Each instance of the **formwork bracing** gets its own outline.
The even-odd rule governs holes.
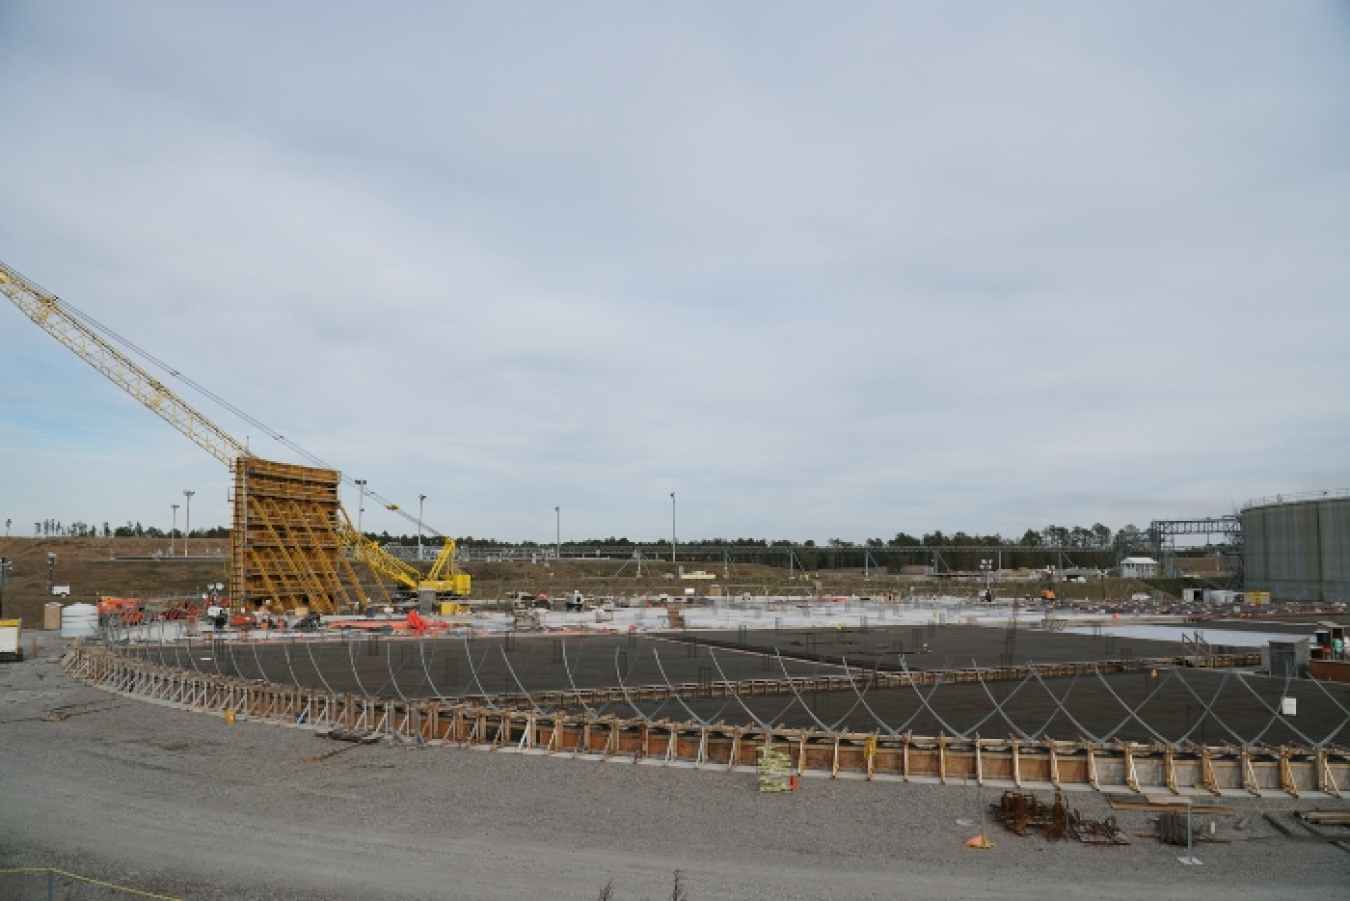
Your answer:
[[[977,733],[918,735],[910,731],[840,729],[821,723],[801,728],[726,723],[690,715],[687,720],[644,714],[621,715],[588,706],[579,712],[524,705],[505,706],[493,698],[420,700],[337,692],[181,669],[94,645],[80,645],[66,655],[62,664],[73,677],[101,688],[201,712],[338,733],[444,745],[489,747],[494,750],[570,755],[576,758],[734,770],[743,766],[752,771],[765,745],[788,751],[798,773],[882,780],[997,783],[1019,786],[1182,793],[1189,792],[1340,796],[1350,781],[1350,750],[1330,743],[1346,722],[1322,740],[1299,745],[1252,742],[1219,744],[1109,739],[989,738]],[[856,682],[847,687],[861,699],[864,687]]]
[[[248,609],[267,601],[278,611],[305,607],[323,614],[365,604],[360,584],[338,533],[345,524],[339,501],[340,474],[336,471],[275,462],[251,456],[237,458],[234,467],[233,528],[231,534],[231,562],[230,595],[236,606]]]

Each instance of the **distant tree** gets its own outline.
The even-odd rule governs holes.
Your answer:
[[[1120,552],[1127,555],[1131,550],[1148,547],[1149,542],[1147,533],[1132,524],[1128,524],[1116,532],[1115,543]]]
[[[1109,548],[1112,543],[1112,533],[1110,528],[1100,523],[1096,523],[1091,528],[1091,532],[1093,533],[1095,546],[1101,548]]]

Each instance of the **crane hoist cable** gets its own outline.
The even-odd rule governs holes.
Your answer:
[[[336,469],[312,453],[163,360],[34,282],[4,263],[0,263],[0,286],[11,281],[42,303],[57,308],[64,317],[90,333],[98,343],[98,350],[123,357],[121,362],[139,371],[118,349],[123,348],[140,357],[299,455],[316,467],[331,470]],[[345,474],[340,474],[341,481],[433,536],[444,538],[442,534],[388,499]],[[251,456],[247,449],[205,417],[197,413],[195,418],[218,433],[214,437],[217,441],[231,446],[237,456]],[[11,299],[39,325],[50,330],[39,314],[11,295]],[[104,374],[114,378],[105,367],[97,366]]]

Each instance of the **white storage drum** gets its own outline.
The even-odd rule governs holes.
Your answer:
[[[96,606],[91,604],[77,603],[63,608],[61,614],[61,638],[68,638],[92,637],[98,634],[98,611]]]

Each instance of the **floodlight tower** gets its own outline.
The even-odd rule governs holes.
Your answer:
[[[189,556],[188,549],[188,545],[190,534],[190,504],[191,498],[196,492],[188,489],[183,491],[186,500],[185,519],[184,557]]]

